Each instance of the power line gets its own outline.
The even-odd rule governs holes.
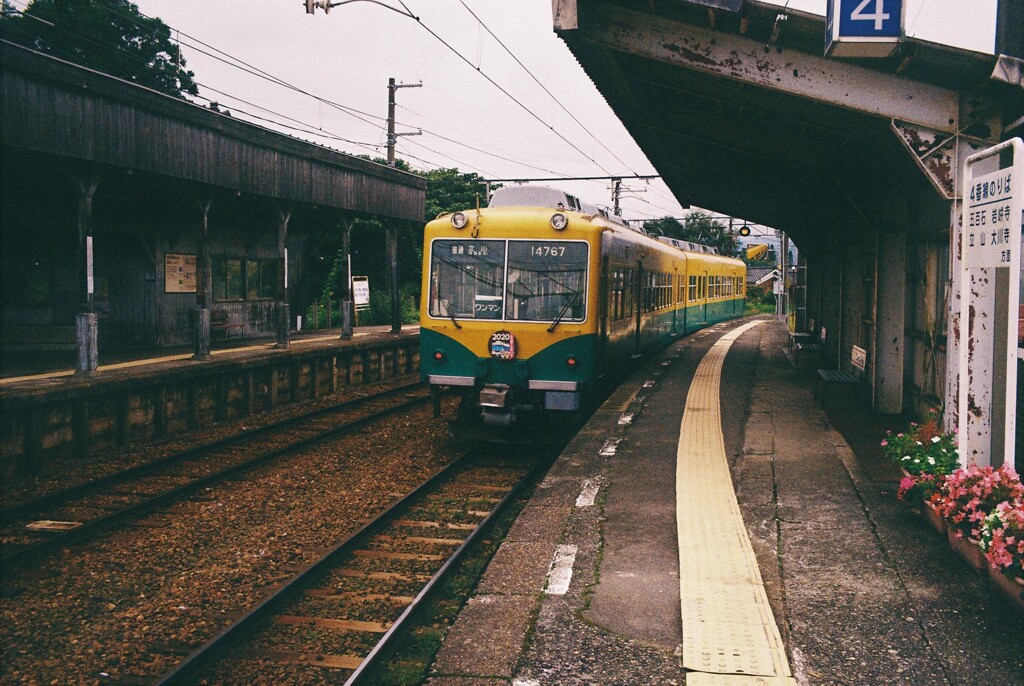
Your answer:
[[[610,149],[577,118],[533,73],[477,15],[463,0],[458,1],[473,17],[498,43],[550,98],[578,124],[582,129],[623,166],[629,168],[629,166]]]
[[[471,62],[454,47],[426,25],[419,17],[415,17],[410,12],[409,16],[415,19],[418,24],[446,47],[461,60],[471,67],[490,83],[536,120],[545,126],[559,138],[607,174],[607,169],[593,158],[588,155],[581,149],[519,100],[497,82],[479,68],[474,66]]]

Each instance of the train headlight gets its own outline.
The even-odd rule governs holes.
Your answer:
[[[561,230],[565,229],[568,223],[568,219],[564,214],[560,213],[555,213],[551,218],[550,222],[552,227],[556,230]]]
[[[434,360],[439,363],[443,362],[445,357],[444,353],[440,350],[436,350],[433,354]]]
[[[575,356],[570,356],[566,359],[566,363],[570,368],[574,368],[577,364],[578,362]]]
[[[457,212],[452,215],[451,220],[453,227],[457,229],[461,229],[465,227],[468,223],[468,219],[465,213],[461,212]]]

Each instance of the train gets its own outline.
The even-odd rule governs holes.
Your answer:
[[[486,207],[442,214],[425,226],[420,317],[421,375],[433,393],[454,392],[460,396],[459,419],[479,419],[491,426],[510,426],[528,414],[582,413],[608,383],[640,358],[695,330],[744,315],[746,265],[739,259],[718,255],[710,248],[667,238],[659,239],[629,227],[621,218],[560,189],[532,184],[497,188]]]

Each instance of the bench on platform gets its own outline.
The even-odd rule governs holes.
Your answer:
[[[223,333],[224,338],[229,338],[231,331],[236,330],[240,332],[244,329],[244,325],[240,323],[231,323],[229,312],[225,310],[212,310],[210,314],[210,320],[211,336],[214,331]]]
[[[855,372],[828,369],[817,369],[818,380],[815,389],[815,397],[823,408],[834,407],[841,407],[851,403],[870,402],[870,392],[867,386]]]

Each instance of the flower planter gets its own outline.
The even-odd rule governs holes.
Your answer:
[[[988,566],[987,560],[976,542],[967,538],[958,538],[954,532],[954,529],[947,529],[947,535],[950,545],[970,566],[979,571],[985,570]]]
[[[931,503],[924,502],[921,507],[922,515],[926,522],[940,534],[947,535],[947,526],[945,520]]]
[[[995,586],[1019,609],[1024,610],[1024,580],[1019,578],[1011,579],[995,568],[989,567],[989,576]]]

